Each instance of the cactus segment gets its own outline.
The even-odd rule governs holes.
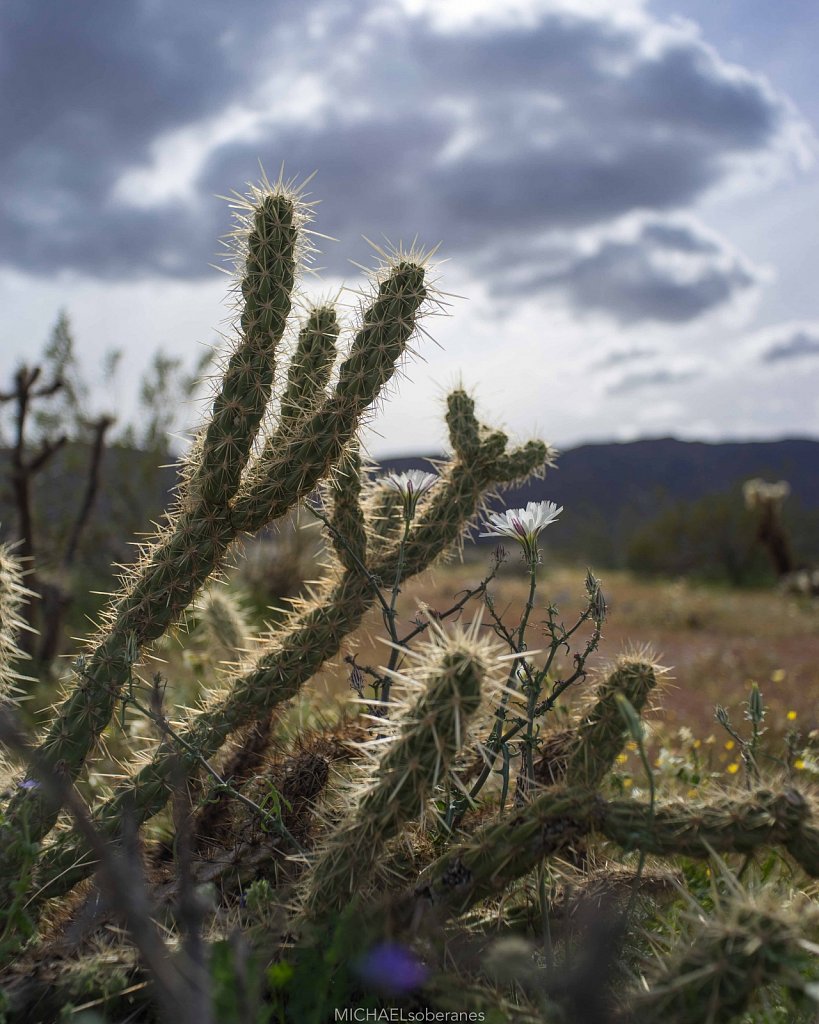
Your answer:
[[[790,911],[755,905],[748,900],[736,897],[718,906],[716,918],[698,921],[692,937],[650,976],[646,978],[644,988],[633,995],[621,1018],[622,1024],[653,1024],[659,1020],[674,1024],[730,1024],[746,1012],[757,989],[767,985],[783,984],[796,993],[805,985],[799,975],[811,972],[811,956],[805,949],[803,937],[807,931],[815,936],[819,927],[819,917],[812,908]]]
[[[296,350],[289,364],[287,383],[280,405],[280,431],[293,430],[300,419],[312,412],[326,400],[325,392],[336,357],[336,348],[340,327],[335,310],[332,306],[322,305],[311,310],[299,334]]]
[[[19,610],[32,593],[24,586],[22,567],[7,545],[0,545],[0,702],[6,702],[13,698],[16,691],[16,682],[22,678],[17,670],[15,663],[26,657],[18,645],[19,632],[26,627]]]
[[[617,705],[617,695],[623,695],[638,713],[642,710],[657,681],[657,668],[652,663],[624,658],[598,689],[595,702],[578,727],[574,748],[569,756],[565,774],[569,784],[597,788],[611,769],[627,738],[627,728]]]
[[[234,495],[271,395],[275,365],[275,355],[289,315],[297,268],[296,255],[298,229],[301,218],[296,198],[281,190],[260,197],[247,234],[245,264],[241,280],[243,306],[240,316],[240,341],[230,358],[203,438],[200,460],[189,486],[193,497],[207,506],[222,510]]]
[[[347,819],[328,836],[310,870],[302,904],[307,919],[318,919],[339,910],[355,896],[359,898],[374,876],[385,843],[398,834],[402,826],[423,814],[427,801],[445,777],[454,758],[466,739],[467,722],[480,706],[482,680],[491,669],[492,648],[478,642],[476,631],[448,633],[434,628],[431,642],[412,674],[420,693],[399,724],[398,733],[376,764],[368,780],[361,780],[355,807]]]
[[[332,528],[331,539],[338,561],[347,571],[358,571],[367,561],[367,540],[366,525],[361,505],[362,475],[359,448],[355,443],[350,448],[345,459],[339,464],[329,491],[332,504],[331,524]]]

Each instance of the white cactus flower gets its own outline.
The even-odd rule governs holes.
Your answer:
[[[508,510],[502,513],[488,513],[488,529],[479,535],[483,537],[496,536],[512,538],[522,544],[526,556],[531,560],[537,558],[537,540],[540,533],[544,528],[554,522],[563,510],[562,506],[558,507],[554,501],[529,501],[525,509]]]
[[[436,474],[418,470],[410,470],[400,473],[388,474],[383,481],[384,486],[397,491],[402,497],[404,504],[405,515],[408,520],[413,517],[419,500],[439,479]]]

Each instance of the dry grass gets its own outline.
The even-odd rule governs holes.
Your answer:
[[[670,669],[672,681],[665,694],[662,709],[649,714],[647,719],[665,730],[686,726],[700,737],[715,732],[713,709],[717,702],[735,710],[734,718],[740,722],[751,679],[759,684],[769,711],[767,724],[772,735],[797,727],[804,737],[819,727],[819,605],[771,591],[731,591],[685,582],[656,582],[639,580],[623,572],[610,572],[602,577],[610,612],[599,652],[592,664],[601,665],[626,648],[650,645]],[[451,564],[406,585],[399,606],[406,631],[421,603],[441,612],[453,604],[459,591],[478,584],[487,566],[482,558],[465,564]],[[582,606],[583,569],[543,569],[531,643],[534,647],[538,620],[549,601],[558,606],[568,626]],[[493,584],[496,606],[509,624],[515,621],[525,598],[526,581],[513,556]],[[359,664],[382,665],[388,656],[380,614],[374,611],[344,651],[356,654]],[[313,690],[344,698],[348,693],[348,666],[336,663],[312,682]],[[478,606],[477,601],[463,613],[473,615]]]

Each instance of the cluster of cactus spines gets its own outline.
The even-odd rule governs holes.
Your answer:
[[[23,570],[18,560],[7,545],[0,545],[0,705],[12,698],[17,688],[15,683],[22,678],[15,664],[26,657],[19,647],[18,640],[20,631],[26,628],[20,612],[21,606],[31,596],[31,592],[25,587]]]
[[[593,789],[598,787],[610,770],[627,739],[627,726],[618,708],[618,698],[625,698],[638,714],[642,711],[649,696],[657,683],[658,666],[649,661],[624,658],[598,688],[595,701],[578,726],[568,756],[565,775],[570,784],[586,786]]]
[[[388,537],[369,556],[365,574],[359,565],[348,569],[338,564],[312,599],[295,608],[269,637],[266,650],[250,670],[233,681],[226,697],[204,710],[181,738],[205,757],[213,757],[231,734],[295,696],[326,660],[336,656],[344,639],[358,627],[368,609],[376,602],[372,579],[395,580],[398,566],[397,540]],[[478,512],[487,489],[509,485],[541,470],[550,450],[543,442],[531,443],[507,453],[494,442],[491,457],[480,448],[466,461],[458,455],[442,469],[441,480],[429,493],[411,526],[402,565],[402,580],[418,574],[455,543]],[[100,828],[116,834],[124,808],[141,823],[160,811],[170,797],[175,757],[162,748],[144,768],[122,785],[98,811],[95,818]],[[43,856],[40,897],[59,895],[94,870],[83,846],[71,834],[61,837]],[[375,494],[363,501],[370,544],[393,523],[389,515],[397,492],[377,489],[388,497],[383,504]],[[467,408],[466,424],[477,426],[471,400],[460,390],[449,397],[449,404]],[[461,435],[450,418],[451,443],[457,453]],[[490,437],[497,436],[483,428],[482,433]]]
[[[241,603],[233,593],[222,587],[209,587],[196,599],[195,608],[200,626],[208,638],[209,646],[218,650],[232,655],[234,661],[247,642],[250,631],[250,624]]]
[[[160,539],[110,612],[102,639],[86,662],[73,692],[58,709],[42,745],[42,756],[74,778],[111,717],[141,648],[159,637],[183,611],[218,565],[227,547],[242,529],[253,532],[284,514],[315,487],[330,470],[357,431],[363,415],[393,374],[406,349],[427,295],[423,255],[398,253],[393,265],[383,268],[375,297],[363,314],[362,324],[341,367],[336,389],[278,450],[276,431],[252,466],[244,469],[270,394],[273,371],[271,355],[284,328],[290,300],[283,297],[295,268],[299,213],[299,195],[284,187],[251,194],[247,209],[253,225],[244,232],[249,249],[240,288],[245,306],[240,321],[243,334],[228,365],[211,421],[197,447],[199,465],[190,469],[180,508],[165,537]],[[37,788],[20,788],[9,803],[6,826],[18,830],[24,816],[35,842],[54,826],[58,808]],[[237,464],[223,465],[228,455]]]
[[[479,618],[471,629],[448,632],[431,623],[431,642],[412,656],[419,659],[410,676],[392,674],[417,694],[399,719],[397,733],[384,752],[382,739],[376,739],[374,765],[369,778],[357,779],[355,805],[348,817],[325,838],[308,874],[302,905],[307,919],[320,919],[337,911],[362,894],[374,877],[385,844],[407,823],[422,817],[428,800],[447,775],[451,764],[466,740],[468,721],[480,707],[482,682],[493,672],[493,646],[478,639]]]
[[[718,903],[716,915],[697,921],[687,942],[666,959],[646,978],[643,988],[632,994],[621,1016],[622,1024],[653,1024],[659,1020],[669,1024],[729,1024],[748,1010],[757,991],[765,986],[779,985],[805,1004],[814,1001],[807,997],[805,975],[811,968],[811,951],[817,948],[807,937],[815,937],[819,928],[819,917],[814,908],[776,908],[752,902],[743,896],[733,896]]]

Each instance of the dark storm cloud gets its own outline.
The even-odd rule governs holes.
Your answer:
[[[613,395],[651,388],[658,388],[663,389],[668,386],[688,382],[703,376],[702,371],[693,369],[679,370],[663,369],[626,374],[617,382],[607,388],[607,393]]]
[[[761,361],[768,363],[778,363],[806,357],[819,358],[819,330],[812,332],[802,329],[796,331],[790,336],[777,341],[769,345],[761,355]]]
[[[558,287],[566,290],[577,309],[606,312],[624,324],[645,320],[682,323],[689,321],[731,301],[758,283],[757,273],[718,238],[690,223],[647,221],[624,237],[602,237],[591,250],[565,254],[561,259],[555,246],[533,247],[527,261],[514,265],[507,261],[507,268],[496,283],[497,293],[520,294]]]
[[[242,97],[254,80],[253,65],[263,54],[263,43],[271,34],[272,5],[256,0],[232,2],[230,16],[219,0],[166,4],[153,0],[124,3],[90,0],[82,5],[15,0],[0,7],[0,130],[4,143],[0,158],[0,261],[35,273],[70,268],[109,278],[173,269],[180,274],[201,275],[215,246],[214,226],[223,224],[224,211],[205,198],[194,213],[177,204],[149,211],[130,208],[111,200],[109,191],[123,172],[147,159],[151,143],[165,131],[180,128]],[[298,9],[294,3],[277,5],[281,10]],[[258,33],[261,18],[266,32]]]
[[[229,223],[226,209],[211,198],[257,176],[259,158],[271,172],[283,161],[292,174],[320,170],[313,189],[323,200],[316,227],[344,243],[324,246],[323,265],[347,272],[346,258],[364,256],[360,235],[439,242],[470,267],[497,265],[502,252],[506,271],[526,270],[527,251],[550,232],[606,223],[633,210],[671,211],[685,206],[725,178],[727,160],[774,150],[789,116],[784,104],[756,79],[727,67],[703,44],[679,28],[619,27],[610,20],[546,12],[525,29],[509,23],[445,32],[388,4],[290,4],[240,0],[227,9],[216,0],[119,4],[96,0],[82,6],[16,1],[0,12],[4,97],[4,152],[0,159],[0,261],[39,274],[68,268],[111,279],[159,273],[201,277]],[[683,322],[723,302],[752,283],[750,271],[695,248],[700,241],[658,221],[639,241],[649,255],[611,245],[575,265],[562,283],[574,300],[627,320],[650,318]],[[314,74],[327,88],[316,112],[298,122],[270,116],[254,140],[213,144],[196,179],[191,201],[135,207],[114,190],[123,173],[151,164],[152,145],[165,134],[244,102],[269,74],[290,70]],[[687,285],[658,270],[650,255],[691,244],[703,260],[702,273]],[[525,287],[530,291],[550,285],[533,274]],[[624,258],[635,280],[617,271]]]

